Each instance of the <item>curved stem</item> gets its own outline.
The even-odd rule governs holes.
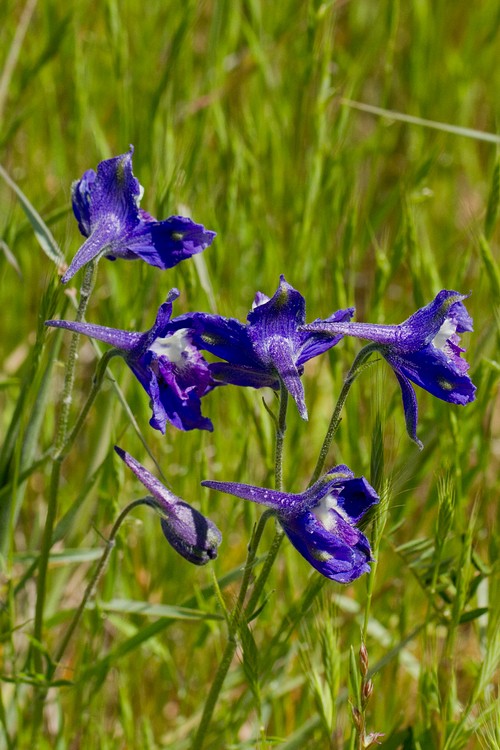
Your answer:
[[[122,355],[119,349],[111,349],[103,354],[97,365],[96,372],[93,379],[92,388],[74,426],[56,455],[55,460],[61,460],[67,455],[83,424],[97,396],[102,385],[108,364],[113,357]]]
[[[57,510],[58,494],[62,457],[61,450],[66,440],[68,420],[74,382],[79,334],[72,335],[63,389],[62,404],[55,440],[55,451],[50,482],[47,513],[42,540],[38,569],[37,592],[34,625],[34,639],[40,643],[42,641],[43,615],[45,600],[47,568]],[[93,284],[94,270],[94,264],[88,264],[81,290],[80,300],[75,319],[79,322],[84,318]],[[37,648],[34,652],[34,666],[37,673],[42,671],[42,652]]]
[[[142,498],[132,502],[124,508],[117,518],[112,528],[101,558],[91,579],[86,589],[81,602],[75,613],[55,656],[55,662],[51,667],[47,674],[48,680],[52,679],[55,673],[85,609],[89,600],[93,594],[105,570],[108,559],[115,544],[115,539],[122,523],[131,510],[140,505],[147,504],[147,498]]]
[[[239,594],[229,622],[228,633],[228,641],[205,703],[201,720],[191,746],[193,750],[202,750],[207,731],[210,724],[220,692],[237,648],[237,634],[242,617],[248,617],[254,610],[277,555],[284,532],[280,529],[277,531],[261,571],[246,606],[244,604],[258,547],[265,525],[274,512],[267,510],[262,514],[251,538],[248,548],[248,553]],[[275,459],[275,483],[276,489],[282,489],[283,459],[283,451],[286,428],[286,417],[288,401],[288,392],[282,382],[280,388],[280,399],[279,414],[276,426]]]
[[[243,611],[243,606],[249,584],[258,546],[268,519],[273,515],[273,511],[267,510],[262,514],[254,531],[248,547],[248,553],[238,598],[229,621],[228,632],[228,641],[205,703],[201,720],[192,744],[193,750],[201,750],[222,687],[237,648],[237,634]]]
[[[65,442],[67,433],[67,427],[69,418],[75,374],[78,346],[80,335],[79,333],[74,332],[71,337],[62,396],[62,404],[57,429],[55,444],[55,456],[58,454]],[[80,297],[75,319],[76,322],[81,322],[84,318],[90,296],[94,283],[95,263],[89,263],[86,269],[80,292]]]
[[[357,355],[346,377],[340,394],[334,409],[318,459],[316,466],[310,481],[309,486],[315,483],[320,477],[330,447],[341,421],[341,413],[351,387],[354,381],[364,368],[365,363],[374,351],[380,351],[380,345],[372,343],[364,347]]]

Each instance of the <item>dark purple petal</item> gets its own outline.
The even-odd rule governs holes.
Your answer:
[[[414,389],[409,379],[398,369],[394,369],[395,373],[401,388],[406,427],[409,437],[416,443],[421,451],[423,448],[423,443],[418,439],[416,430],[418,422],[418,403]]]
[[[167,423],[171,423],[177,428],[186,431],[196,429],[213,430],[212,422],[201,414],[201,398],[216,387],[223,384],[213,378],[210,368],[193,340],[193,332],[187,328],[171,329],[170,322],[173,301],[179,296],[178,290],[172,289],[158,311],[155,323],[150,330],[143,333],[128,332],[102,326],[65,321],[47,321],[47,325],[64,328],[82,333],[110,344],[119,349],[131,369],[149,396],[153,413],[150,423],[155,429],[165,432]]]
[[[349,468],[342,465],[334,468],[303,493],[294,494],[231,482],[203,481],[204,486],[255,502],[274,510],[284,530],[292,543],[311,565],[328,578],[344,583],[350,582],[368,570],[371,559],[370,543],[356,525],[370,507],[379,501],[377,494],[364,478],[354,478]]]
[[[129,454],[115,445],[115,450],[122,459],[147,489],[152,493],[153,497],[145,498],[145,502],[156,510],[161,517],[161,527],[166,538],[174,549],[182,556],[190,562],[197,565],[203,565],[217,557],[217,551],[222,539],[221,533],[212,521],[204,516],[197,510],[173,494],[146,469]]]
[[[96,172],[91,169],[86,171],[80,180],[73,182],[71,190],[72,196],[72,205],[73,211],[78,223],[81,234],[88,238],[91,232],[90,199],[90,191],[93,183],[96,177]]]
[[[171,316],[173,307],[173,303],[180,295],[179,290],[172,288],[167,295],[166,301],[159,307],[155,322],[151,328],[142,335],[131,355],[134,357],[139,357],[153,344],[156,339],[162,338],[168,335]]]
[[[133,350],[142,340],[143,334],[119,330],[109,327],[86,323],[60,320],[50,320],[45,322],[45,325],[52,327],[63,328],[75,332],[83,334],[109,344],[125,353]]]
[[[142,191],[139,181],[133,176],[132,165],[133,146],[128,152],[113,158],[103,161],[98,165],[96,177],[89,187],[90,199],[89,204],[90,224],[95,225],[104,218],[107,222],[111,216],[123,229],[130,231],[139,221],[138,205]]]
[[[449,360],[443,351],[438,350],[431,344],[419,351],[400,356],[395,352],[390,352],[385,356],[394,369],[438,398],[447,402],[464,405],[474,400],[476,388],[466,373],[468,365],[455,354]]]
[[[460,345],[460,333],[472,330],[472,320],[462,302],[467,296],[451,290],[441,290],[434,300],[399,325],[383,325],[359,323],[318,321],[308,326],[303,326],[302,330],[327,333],[332,337],[341,334],[367,339],[380,345],[378,349],[394,369],[401,387],[408,435],[422,448],[422,444],[416,436],[418,413],[416,396],[410,380],[437,397],[447,402],[464,405],[474,400],[476,388],[467,374],[469,365],[460,355],[465,351]]]
[[[256,358],[256,353],[249,335],[248,327],[236,319],[205,313],[192,313],[179,316],[172,320],[170,326],[172,330],[180,328],[189,328],[193,330],[194,340],[199,348],[208,351],[218,357],[226,360],[232,365],[240,365],[254,369],[259,369],[259,363]]]
[[[308,415],[305,400],[303,386],[300,377],[302,369],[299,370],[295,365],[293,352],[289,341],[277,337],[267,342],[267,352],[273,364],[273,368],[279,375],[283,383],[287,390],[296,402],[300,415],[304,420],[308,420]]]
[[[222,362],[209,363],[209,368],[212,375],[215,379],[225,384],[230,384],[244,387],[261,388],[266,386],[275,390],[279,390],[279,380],[275,373],[250,368],[243,365],[234,365]]]
[[[311,512],[294,519],[290,522],[281,522],[284,530],[291,542],[304,558],[317,570],[326,577],[337,582],[346,584],[351,582],[370,570],[371,553],[368,541],[360,531],[351,527],[347,530],[348,525],[340,519],[337,533],[327,532]]]
[[[158,221],[138,207],[143,191],[132,171],[133,146],[128,153],[104,161],[99,164],[96,172],[89,170],[72,187],[72,200],[73,208],[80,230],[87,240],[77,253],[62,279],[65,284],[83,265],[103,255],[112,261],[118,258],[130,260],[141,258],[151,265],[164,269],[172,267],[209,246],[215,237],[215,233],[185,217],[173,216],[164,221]]]
[[[249,313],[247,318],[252,331],[258,331],[254,339],[261,345],[267,338],[271,338],[277,335],[286,338],[297,338],[297,327],[305,322],[305,301],[301,294],[286,282],[285,278],[281,274],[279,287],[271,299],[258,305]],[[261,300],[266,296],[259,293]]]
[[[149,423],[164,434],[167,421],[171,423],[178,429],[186,431],[194,429],[202,429],[213,431],[212,422],[201,414],[201,397],[214,387],[210,372],[205,361],[197,350],[193,347],[192,351],[188,353],[188,358],[180,363],[173,362],[163,355],[152,357],[149,366],[149,370],[152,374],[148,392],[151,398],[153,411],[153,416]]]
[[[355,524],[360,521],[370,507],[379,502],[379,498],[373,487],[367,481],[364,477],[359,477],[344,481],[337,500],[340,509],[347,514],[350,522]]]
[[[215,232],[205,229],[203,225],[194,223],[191,219],[179,216],[173,216],[163,221],[155,221],[150,217],[134,228],[133,232],[123,239],[123,244],[132,255],[142,259],[151,265],[163,269],[167,269],[173,267],[183,260],[201,252],[211,244],[216,236]]]

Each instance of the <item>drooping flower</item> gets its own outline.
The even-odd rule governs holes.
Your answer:
[[[258,388],[267,386],[277,390],[281,380],[295,401],[303,420],[308,418],[301,378],[304,363],[331,348],[342,338],[342,334],[332,337],[298,329],[305,323],[305,301],[301,294],[285,281],[283,274],[278,288],[272,299],[258,291],[246,325],[235,319],[211,314],[195,313],[180,316],[172,323],[176,326],[191,329],[198,348],[207,350],[226,362],[211,363],[210,370],[216,379],[225,383]],[[340,310],[329,317],[327,321],[346,321],[352,317],[353,309]]]
[[[462,302],[467,296],[454,291],[442,290],[434,300],[399,325],[387,325],[363,323],[320,321],[304,326],[304,330],[327,333],[335,337],[341,334],[366,339],[378,344],[377,350],[383,355],[393,369],[401,387],[407,430],[410,437],[422,448],[422,444],[417,437],[418,407],[415,392],[410,380],[445,402],[464,405],[474,400],[476,388],[467,373],[470,365],[459,355],[466,350],[460,346],[460,333],[473,330],[471,318]]]
[[[169,329],[173,301],[179,296],[178,290],[172,289],[158,311],[155,323],[150,330],[143,333],[125,331],[104,326],[61,320],[46,321],[47,326],[63,328],[86,335],[112,345],[118,350],[150,397],[153,414],[150,425],[164,434],[168,421],[177,428],[185,431],[196,429],[213,430],[212,422],[201,414],[201,398],[221,383],[213,379],[207,363],[193,341],[190,331],[185,328]]]
[[[173,548],[184,558],[195,565],[204,565],[217,557],[217,551],[222,539],[222,535],[214,523],[197,510],[167,489],[162,483],[128,453],[119,447],[115,446],[116,452],[147,489],[151,492],[151,496],[144,498],[144,503],[151,506],[161,517],[161,527],[166,538]]]
[[[128,153],[100,162],[96,172],[92,169],[85,172],[82,178],[72,184],[72,207],[81,232],[87,239],[78,251],[62,279],[63,283],[68,282],[80,268],[95,258],[103,255],[112,261],[118,258],[131,260],[140,258],[149,264],[164,269],[170,268],[187,258],[202,251],[212,243],[215,233],[185,217],[172,216],[162,222],[156,220],[139,207],[144,189],[132,173],[132,162],[133,146]]]
[[[295,494],[243,484],[206,480],[201,485],[263,505],[274,510],[283,529],[293,545],[313,567],[326,577],[341,583],[349,583],[370,570],[369,564],[372,560],[370,545],[366,537],[356,526],[370,507],[379,502],[378,495],[364,477],[356,478],[348,467],[341,465],[332,469],[303,493]]]

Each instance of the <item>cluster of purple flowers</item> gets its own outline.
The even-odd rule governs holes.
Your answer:
[[[472,321],[462,301],[467,297],[455,291],[442,290],[434,300],[397,326],[351,322],[355,308],[340,310],[306,325],[305,298],[282,277],[272,298],[257,292],[246,322],[198,311],[173,317],[173,304],[180,292],[173,288],[159,309],[153,326],[143,334],[92,324],[58,320],[47,321],[47,325],[79,332],[109,344],[118,350],[150,398],[152,411],[151,426],[164,433],[168,424],[185,431],[195,429],[213,430],[212,422],[201,411],[201,399],[216,387],[226,385],[279,389],[282,384],[291,395],[303,420],[308,417],[301,375],[306,362],[336,346],[345,335],[367,339],[392,367],[400,386],[408,435],[422,448],[417,435],[418,407],[413,382],[443,401],[462,405],[474,400],[475,388],[467,373],[468,364],[462,357],[459,334],[472,329]],[[158,222],[139,207],[142,189],[132,170],[132,147],[128,153],[103,162],[72,185],[73,209],[85,241],[62,278],[65,283],[85,264],[98,257],[139,259],[165,270],[209,247],[216,234],[184,217],[174,216]],[[369,570],[371,555],[370,544],[357,525],[368,509],[380,499],[364,477],[356,478],[346,466],[336,466],[302,494],[292,494],[238,483],[206,481],[204,485],[272,508],[290,541],[312,566],[327,577],[345,584]],[[215,557],[222,536],[214,524],[174,495],[122,449],[115,450],[152,494],[149,504],[160,514],[163,531],[174,548],[189,561],[200,565]]]

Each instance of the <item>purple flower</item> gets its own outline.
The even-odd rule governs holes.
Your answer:
[[[304,330],[328,333],[336,338],[340,333],[366,339],[379,344],[377,348],[393,368],[401,388],[408,435],[422,448],[422,444],[418,439],[416,433],[418,410],[416,395],[410,380],[440,399],[452,403],[464,405],[474,400],[476,388],[467,373],[470,365],[459,355],[466,350],[459,346],[460,340],[459,333],[472,330],[472,320],[462,302],[467,296],[454,291],[442,290],[433,301],[399,325],[386,325],[358,323],[333,323],[327,320],[304,326]]]
[[[258,503],[274,510],[280,523],[291,542],[307,561],[324,576],[341,583],[349,583],[370,570],[369,564],[372,560],[369,542],[356,525],[371,506],[379,502],[376,492],[363,477],[356,478],[347,466],[341,465],[332,469],[303,493],[295,494],[230,482],[202,481],[204,486]]]
[[[87,170],[81,179],[72,184],[72,205],[81,233],[88,238],[80,248],[62,279],[65,284],[83,266],[93,259],[102,255],[113,261],[118,257],[130,260],[141,258],[149,264],[164,269],[172,267],[187,258],[202,251],[212,243],[215,233],[185,217],[172,216],[163,221],[158,221],[138,207],[144,190],[132,173],[132,162],[133,146],[128,153],[103,161],[97,166],[97,171]]]
[[[205,349],[226,362],[211,363],[210,370],[216,379],[225,383],[258,388],[267,386],[277,390],[281,380],[295,401],[303,420],[308,418],[301,378],[304,363],[334,346],[342,338],[342,334],[332,337],[298,329],[305,323],[305,301],[301,294],[288,284],[282,274],[278,288],[272,299],[258,291],[246,325],[232,318],[202,313],[194,313],[181,316],[172,322],[176,326],[192,329],[197,348]],[[346,321],[352,317],[353,309],[339,310],[329,317],[327,321]]]
[[[150,425],[164,434],[167,422],[184,431],[195,429],[214,430],[211,420],[201,415],[201,398],[219,384],[212,377],[207,363],[193,342],[190,331],[185,328],[169,329],[169,323],[172,311],[172,303],[179,295],[178,290],[174,289],[169,292],[165,303],[160,306],[155,323],[150,330],[143,333],[130,332],[103,326],[59,320],[46,321],[46,325],[78,332],[112,345],[118,350],[150,397],[153,414]]]
[[[203,565],[217,557],[217,550],[223,537],[215,524],[190,505],[172,493],[144,467],[125,451],[116,445],[115,451],[143,484],[153,494],[144,499],[144,503],[150,505],[161,516],[161,527],[166,538],[173,548],[184,558],[195,565]]]

